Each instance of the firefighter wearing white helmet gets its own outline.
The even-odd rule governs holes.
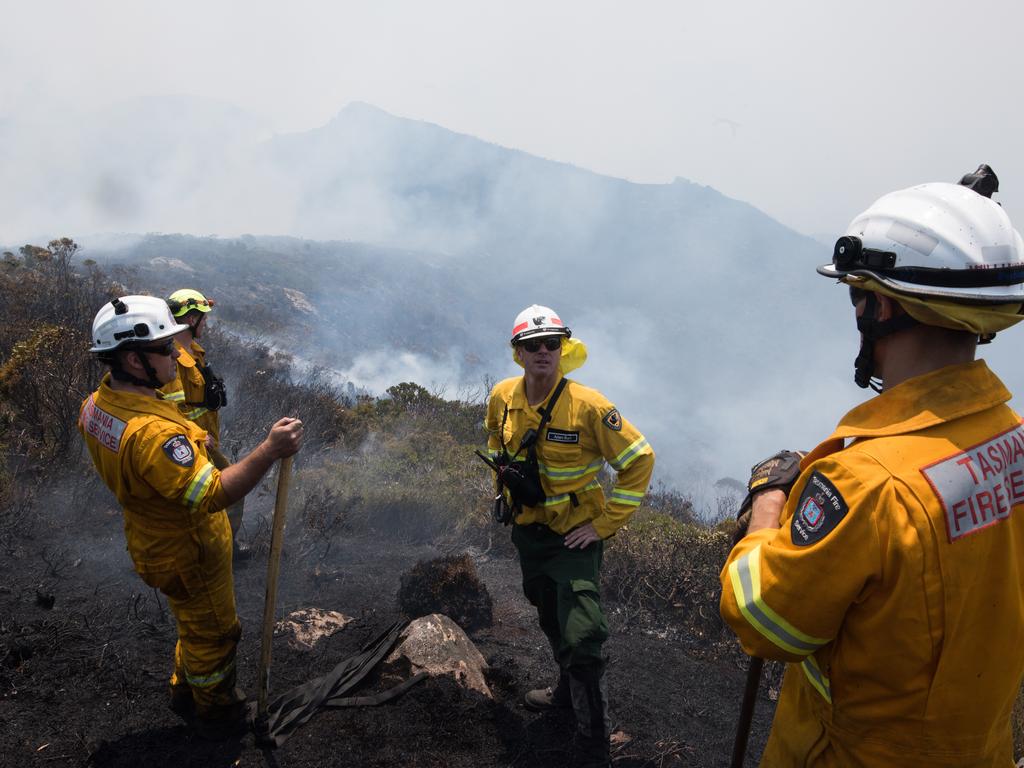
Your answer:
[[[524,704],[531,709],[574,708],[577,725],[577,766],[606,766],[609,761],[609,727],[601,648],[609,633],[599,598],[599,571],[605,540],[621,528],[640,505],[653,471],[654,453],[647,441],[601,393],[564,377],[586,361],[586,348],[552,309],[534,304],[517,315],[510,338],[514,360],[525,373],[498,383],[491,392],[485,423],[492,467],[497,474],[496,518],[513,526],[512,538],[519,552],[525,595],[537,609],[540,626],[549,640],[560,675],[555,686],[528,692]],[[608,497],[596,478],[606,463],[618,474]]]
[[[832,263],[818,270],[849,285],[863,342],[857,361],[857,382],[881,393],[850,411],[827,439],[795,465],[789,484],[752,478],[753,509],[748,530],[732,550],[722,574],[721,611],[749,654],[789,662],[762,764],[824,766],[1012,766],[1010,715],[1024,672],[1018,641],[1024,629],[1024,432],[1020,417],[1006,405],[1011,393],[975,354],[977,344],[1019,321],[1024,297],[1024,249],[1005,212],[990,197],[999,187],[992,169],[983,166],[956,185],[935,182],[886,195],[855,219],[836,246]]]
[[[236,687],[235,654],[241,628],[235,608],[231,561],[231,530],[223,508],[251,490],[277,458],[295,454],[301,443],[302,423],[295,419],[279,419],[263,442],[239,463],[220,473],[210,461],[204,431],[182,414],[174,403],[162,397],[158,389],[175,378],[178,350],[172,337],[187,327],[176,322],[163,299],[144,296],[123,296],[103,306],[93,322],[92,349],[110,369],[97,390],[82,403],[78,426],[98,472],[123,507],[127,547],[139,576],[149,586],[164,592],[176,620],[178,633],[170,682],[170,707],[195,725],[200,735],[226,737],[245,728],[245,698]]]
[[[168,296],[166,302],[172,314],[185,328],[175,336],[178,353],[176,379],[159,389],[165,398],[176,403],[184,415],[208,433],[208,450],[215,467],[221,471],[232,464],[221,449],[221,434],[220,411],[228,402],[226,388],[222,379],[216,375],[207,360],[206,351],[199,341],[205,332],[207,318],[216,302],[195,289],[178,289]],[[251,553],[248,547],[239,543],[238,535],[244,515],[244,498],[229,506],[227,512],[232,531],[234,552],[233,561],[236,565],[251,558]]]

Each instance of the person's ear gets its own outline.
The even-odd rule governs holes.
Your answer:
[[[880,322],[885,322],[905,313],[905,311],[898,301],[884,294],[877,293],[877,300],[876,319]]]

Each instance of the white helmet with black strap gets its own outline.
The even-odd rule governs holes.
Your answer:
[[[572,334],[552,308],[534,304],[521,311],[516,317],[512,331],[510,342],[513,347],[524,339],[558,335],[570,338]]]
[[[977,333],[983,342],[1024,318],[1024,243],[1003,208],[990,197],[998,188],[998,178],[989,166],[983,165],[957,183],[928,183],[885,195],[854,219],[835,246],[832,263],[821,266],[816,271],[867,292],[868,305],[857,323],[863,339],[854,378],[860,387],[872,386],[874,341],[918,323]],[[894,297],[907,312],[884,323],[875,319],[875,292]]]
[[[149,377],[146,381],[122,370],[116,351],[132,349],[139,350],[160,341],[168,340],[177,333],[188,329],[188,326],[178,323],[172,316],[165,301],[156,297],[137,295],[130,295],[114,299],[106,304],[97,312],[92,325],[92,346],[89,351],[97,354],[100,360],[111,367],[111,373],[114,378],[141,386],[155,388],[162,385],[144,354],[138,356]]]

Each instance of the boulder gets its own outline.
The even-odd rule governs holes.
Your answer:
[[[408,666],[410,674],[416,674],[422,671],[432,676],[451,674],[457,683],[463,687],[493,698],[484,676],[487,665],[482,655],[461,628],[447,616],[440,614],[433,614],[413,620],[400,636],[399,644],[384,661],[385,670]]]
[[[311,650],[323,639],[329,637],[353,620],[338,612],[312,608],[294,611],[275,624],[275,634],[287,635],[289,644],[293,648],[297,650]]]

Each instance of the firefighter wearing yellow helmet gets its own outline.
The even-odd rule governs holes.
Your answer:
[[[165,398],[176,403],[185,416],[208,433],[208,452],[215,467],[222,470],[231,465],[220,446],[220,408],[227,406],[227,395],[223,380],[216,376],[206,360],[206,350],[198,343],[205,330],[207,316],[216,302],[195,289],[179,289],[165,299],[173,317],[186,327],[174,337],[178,351],[177,375],[173,381],[160,389]],[[227,513],[232,531],[235,563],[246,560],[251,556],[248,548],[238,544],[238,535],[244,512],[244,498],[228,507]]]
[[[516,317],[511,336],[513,358],[525,375],[501,381],[491,393],[485,421],[491,465],[497,472],[499,488],[495,515],[505,523],[514,523],[512,537],[520,556],[524,593],[537,610],[540,625],[550,644],[560,672],[556,686],[528,692],[524,705],[535,710],[572,706],[577,719],[576,764],[583,767],[609,765],[609,727],[604,680],[605,661],[600,650],[609,633],[599,598],[599,571],[605,541],[623,526],[639,506],[649,484],[654,464],[654,452],[642,434],[599,392],[564,377],[586,360],[586,349],[552,309],[533,304]],[[597,479],[606,463],[619,474],[607,498]]]
[[[886,195],[857,217],[836,244],[832,263],[817,270],[848,285],[863,343],[854,368],[857,383],[881,393],[847,413],[833,433],[800,461],[790,493],[752,478],[753,509],[747,534],[735,545],[721,574],[721,611],[749,654],[789,662],[762,766],[1012,766],[1011,710],[1024,673],[1020,644],[1024,619],[1024,426],[1007,403],[1011,393],[976,354],[976,344],[1020,321],[1024,298],[1024,246],[1003,209],[990,198],[999,182],[986,165],[957,184],[930,183]]]
[[[281,419],[273,425],[266,439],[241,461],[221,472],[211,464],[205,430],[184,416],[175,403],[160,395],[159,389],[175,379],[178,348],[172,338],[187,327],[175,321],[163,299],[134,295],[114,299],[99,310],[92,325],[92,350],[109,369],[98,389],[83,402],[78,425],[97,471],[123,507],[127,547],[137,573],[147,585],[163,592],[176,619],[178,635],[170,684],[170,708],[195,724],[199,734],[222,738],[239,732],[245,725],[245,696],[236,688],[235,649],[241,632],[235,605],[232,570],[231,530],[223,508],[247,494],[278,458],[294,454],[301,446],[302,424],[296,419]]]

